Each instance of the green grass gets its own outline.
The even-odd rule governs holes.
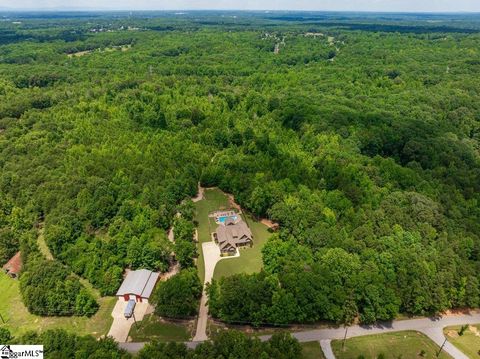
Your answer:
[[[399,358],[406,359],[422,359],[436,358],[436,354],[439,350],[439,347],[427,337],[421,333],[413,331],[404,331],[402,332],[365,336],[348,339],[346,342],[345,350],[342,350],[342,340],[338,340],[332,341],[332,348],[337,359],[357,359],[361,354],[367,359],[375,359],[382,353],[385,359],[395,359]],[[442,352],[439,357],[444,359],[451,358],[448,354]],[[424,355],[420,356],[422,350],[426,351]]]
[[[222,331],[227,330],[235,330],[240,331],[249,336],[256,337],[268,335],[272,335],[276,333],[284,332],[286,330],[285,328],[263,327],[256,328],[249,325],[237,325],[217,322],[212,320],[208,320],[207,327],[207,333],[209,336],[213,336]]]
[[[42,226],[39,231],[37,239],[37,243],[41,253],[42,253],[47,260],[53,260],[53,256],[45,240],[44,235],[44,230],[43,226]]]
[[[454,326],[445,328],[444,332],[448,340],[470,358],[480,358],[480,336],[476,334],[480,332],[480,325],[475,325],[473,331],[469,328],[465,330],[464,334],[461,336],[457,335],[461,328],[461,326]],[[474,332],[477,331],[477,333]]]
[[[107,334],[113,320],[111,313],[117,300],[117,297],[105,297],[97,299],[100,307],[97,313],[90,318],[84,317],[41,317],[29,313],[22,301],[19,289],[19,282],[10,278],[2,272],[0,274],[0,312],[6,321],[6,324],[0,323],[0,326],[9,329],[14,336],[18,336],[30,330],[38,331],[40,332],[49,329],[54,329],[61,328],[80,335],[85,335],[89,334],[98,337]]]
[[[254,245],[250,248],[248,247],[240,249],[240,257],[222,260],[216,264],[213,279],[218,279],[224,276],[230,276],[239,273],[252,273],[259,272],[263,266],[261,250],[268,239],[272,235],[268,231],[268,227],[261,223],[253,220],[253,218],[247,215],[243,215],[252,232]]]
[[[301,343],[302,351],[302,357],[305,359],[325,359],[324,355],[321,349],[319,342],[315,341],[313,342]]]
[[[161,318],[153,314],[145,316],[143,320],[138,322],[132,326],[129,335],[132,339],[132,341],[141,341],[139,342],[157,340],[163,342],[174,341],[181,342],[190,340],[191,324],[187,324],[173,323],[162,320]]]
[[[216,210],[229,208],[229,204],[228,199],[224,193],[218,189],[204,189],[204,199],[195,203],[196,211],[196,215],[195,219],[198,223],[198,227],[197,227],[199,243],[198,244],[199,256],[197,260],[197,265],[199,276],[203,284],[205,274],[204,261],[201,245],[201,243],[211,241],[211,232],[214,230],[215,226],[214,220],[208,217],[209,213]]]
[[[259,222],[255,221],[251,216],[243,215],[244,220],[246,220],[252,232],[254,239],[254,244],[252,248],[244,248],[240,250],[240,257],[222,260],[217,263],[214,274],[214,278],[217,279],[221,277],[243,272],[248,273],[258,272],[262,267],[262,262],[261,249],[269,237],[268,227]],[[200,254],[197,261],[198,272],[202,283],[204,279],[204,263],[203,254],[201,248],[201,243],[211,241],[211,233],[216,229],[217,225],[213,218],[209,218],[208,214],[217,210],[226,209],[230,208],[228,197],[220,189],[205,189],[204,195],[204,199],[195,203],[196,209],[196,217],[199,243],[198,245]]]

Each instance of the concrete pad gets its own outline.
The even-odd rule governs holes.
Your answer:
[[[126,342],[128,337],[129,332],[134,322],[133,317],[128,319],[124,317],[124,312],[128,302],[123,299],[124,298],[119,298],[111,314],[114,319],[111,327],[107,335],[113,338],[117,342]],[[136,321],[141,321],[150,306],[148,303],[143,302],[141,303],[137,302],[135,308],[134,313]]]

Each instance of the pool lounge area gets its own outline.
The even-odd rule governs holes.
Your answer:
[[[218,217],[217,221],[219,222],[217,223],[222,223],[222,224],[228,219],[232,219],[233,221],[237,221],[238,218],[235,214],[234,216],[226,216]]]
[[[239,215],[234,211],[232,210],[228,210],[230,211],[218,211],[214,213],[212,217],[214,217],[216,223],[219,224],[224,224],[226,220],[230,219],[234,221],[235,222],[239,219]]]

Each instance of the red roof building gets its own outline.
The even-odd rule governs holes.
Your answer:
[[[22,268],[22,263],[20,251],[19,251],[2,267],[5,272],[8,275],[12,278],[17,278]]]

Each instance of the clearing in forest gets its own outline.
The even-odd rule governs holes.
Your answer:
[[[240,249],[240,256],[235,258],[230,258],[217,263],[214,274],[214,278],[217,279],[223,276],[228,276],[238,273],[252,273],[260,271],[262,267],[262,259],[261,250],[269,237],[271,235],[266,225],[253,219],[250,215],[242,212],[241,217],[246,222],[253,234],[253,247]],[[200,255],[197,262],[200,277],[203,282],[204,278],[204,261],[201,244],[212,240],[211,234],[218,226],[213,217],[209,217],[209,214],[218,210],[224,210],[232,208],[231,202],[228,196],[220,190],[216,189],[205,189],[203,199],[195,203],[196,209],[196,220],[198,223],[198,234]]]

